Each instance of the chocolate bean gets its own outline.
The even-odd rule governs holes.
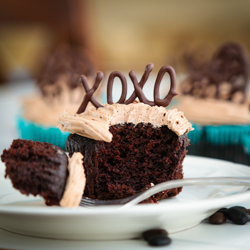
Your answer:
[[[250,216],[248,212],[246,211],[247,209],[243,207],[235,206],[230,208],[226,211],[225,216],[230,220],[236,224],[241,225],[243,225],[250,221]]]
[[[164,235],[154,235],[150,237],[148,241],[147,241],[149,245],[154,246],[165,246],[170,244],[171,243],[171,239],[168,236]]]
[[[228,208],[222,208],[220,209],[216,212],[220,212],[224,214],[227,212]]]
[[[149,245],[154,246],[162,246],[167,245],[171,243],[171,239],[168,236],[168,232],[163,229],[152,229],[150,230],[144,231],[142,235],[143,239],[147,241]]]
[[[241,206],[234,206],[229,208],[235,208],[240,209],[247,210],[245,207]]]
[[[217,211],[219,212],[214,213],[213,215],[209,217],[209,223],[214,224],[221,224],[225,223],[226,219],[226,215],[225,217],[224,213]]]
[[[149,239],[150,238],[155,235],[159,235],[168,236],[168,232],[166,230],[162,229],[150,229],[152,230],[148,230],[142,233],[142,236],[144,240],[148,241]]]
[[[250,215],[250,209],[246,209],[245,207],[241,206],[234,206],[234,208],[240,208],[244,210]]]

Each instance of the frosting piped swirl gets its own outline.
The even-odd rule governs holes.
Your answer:
[[[240,104],[227,101],[219,100],[212,99],[212,98],[208,99],[204,99],[194,98],[190,96],[182,97],[181,102],[176,106],[185,112],[185,114],[190,121],[203,125],[225,125],[223,124],[232,125],[236,125],[249,124],[250,120],[249,103]]]
[[[135,125],[139,123],[151,124],[155,127],[159,127],[165,125],[179,136],[192,130],[193,130],[191,123],[189,123],[182,112],[175,109],[171,110],[167,110],[163,107],[154,106],[152,107],[143,103],[134,103],[126,105],[116,103],[114,104],[105,104],[104,107],[97,108],[89,108],[86,112],[79,114],[71,115],[64,111],[59,118],[59,124],[58,126],[60,130],[78,134],[92,139],[110,142],[112,141],[112,135],[109,131],[109,127],[116,124],[132,123]]]

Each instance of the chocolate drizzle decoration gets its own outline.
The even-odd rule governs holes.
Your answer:
[[[176,77],[174,69],[170,66],[163,66],[159,71],[155,82],[154,89],[154,102],[147,99],[142,90],[149,77],[150,74],[154,67],[154,64],[148,64],[145,69],[145,71],[140,81],[139,82],[133,70],[129,71],[129,76],[134,86],[134,90],[130,97],[126,100],[127,92],[127,81],[125,76],[121,72],[117,71],[112,72],[109,76],[107,86],[107,104],[113,104],[113,99],[112,95],[113,83],[116,76],[120,79],[122,86],[122,92],[120,98],[117,103],[122,104],[129,104],[134,102],[137,96],[141,103],[147,104],[151,106],[160,106],[167,107],[170,103],[173,97],[177,95],[176,90]],[[91,102],[96,108],[103,107],[93,96],[93,95],[99,86],[104,76],[102,72],[97,72],[95,82],[91,90],[88,85],[87,78],[83,75],[81,76],[80,81],[86,93],[80,106],[77,112],[77,114],[83,113],[86,109],[89,102]],[[160,99],[160,85],[165,74],[168,73],[170,77],[170,89],[168,93],[164,99]]]

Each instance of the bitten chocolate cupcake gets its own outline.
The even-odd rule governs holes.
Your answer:
[[[243,47],[239,44],[232,42],[228,42],[219,47],[212,57],[210,62],[204,63],[202,67],[195,67],[195,70],[191,70],[189,75],[181,85],[182,96],[179,98],[180,102],[177,107],[183,111],[189,120],[193,122],[195,127],[200,129],[191,133],[194,137],[193,142],[201,142],[196,137],[201,138],[201,133],[206,142],[213,144],[225,145],[229,145],[242,143],[243,136],[250,133],[250,123],[249,100],[247,93],[247,88],[249,77],[249,66],[247,54]],[[201,132],[196,134],[199,130]]]
[[[62,113],[59,119],[59,127],[61,131],[66,131],[71,133],[66,142],[66,149],[70,155],[80,151],[83,156],[83,167],[86,173],[86,187],[83,195],[94,199],[112,200],[127,197],[146,189],[152,186],[165,181],[183,178],[182,163],[185,157],[189,143],[187,135],[192,129],[192,125],[188,122],[183,113],[176,109],[170,110],[165,109],[176,94],[176,86],[175,73],[172,67],[168,66],[162,67],[157,76],[154,89],[154,101],[147,100],[142,90],[153,68],[153,64],[149,64],[139,82],[132,69],[129,74],[134,86],[135,90],[129,98],[127,98],[127,82],[125,77],[122,73],[115,71],[110,74],[107,85],[107,102],[104,106],[97,102],[93,95],[104,77],[101,72],[97,73],[93,88],[89,89],[87,78],[82,76],[82,84],[87,92],[76,114],[72,115],[67,112]],[[165,99],[159,99],[159,89],[161,81],[165,73],[169,73],[171,80],[171,87]],[[159,193],[144,201],[154,203],[162,199],[177,195],[183,188],[174,188]],[[114,77],[120,78],[122,85],[122,94],[117,103],[113,103],[112,92]],[[85,110],[90,101],[94,107]]]
[[[65,142],[69,133],[62,133],[57,127],[58,118],[63,110],[67,110],[70,114],[74,114],[81,102],[84,91],[79,82],[79,76],[84,73],[91,83],[94,70],[93,64],[86,53],[79,48],[74,48],[67,46],[61,46],[45,60],[45,62],[41,70],[40,75],[37,80],[37,85],[39,90],[39,94],[34,94],[24,99],[21,114],[18,119],[18,126],[21,138],[31,140],[51,143],[64,149]]]

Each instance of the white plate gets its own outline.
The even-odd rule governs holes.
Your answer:
[[[66,239],[84,239],[91,240],[114,239],[126,239],[139,237],[142,232],[148,229],[155,228],[164,228],[170,233],[177,232],[195,226],[210,215],[219,208],[239,203],[250,199],[250,191],[246,191],[246,187],[225,187],[213,186],[185,187],[181,193],[175,198],[165,200],[160,202],[160,204],[152,204],[138,205],[129,209],[121,210],[115,206],[99,207],[92,209],[85,208],[69,209],[58,207],[46,207],[40,198],[28,197],[20,194],[12,188],[10,181],[3,178],[4,172],[3,163],[0,167],[0,227],[13,232],[26,235],[49,238]],[[250,168],[246,166],[219,160],[191,156],[187,156],[184,162],[184,174],[186,178],[197,177],[227,176],[244,177],[250,176]]]

